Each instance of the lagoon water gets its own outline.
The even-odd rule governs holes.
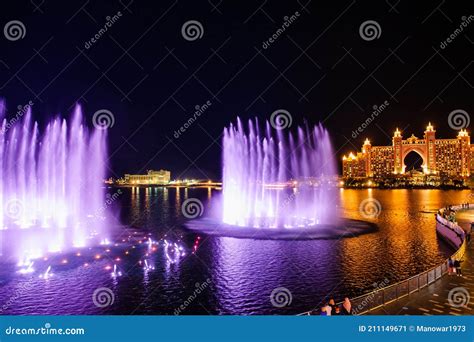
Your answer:
[[[380,202],[381,208],[379,215],[368,220],[379,225],[376,232],[352,238],[300,241],[270,241],[198,235],[183,228],[186,220],[181,211],[181,203],[188,198],[198,198],[204,203],[204,211],[209,210],[212,199],[221,194],[220,190],[204,188],[158,188],[123,188],[113,205],[120,213],[116,220],[115,231],[116,241],[127,241],[117,246],[92,248],[39,261],[35,264],[36,272],[32,274],[18,275],[12,265],[0,265],[0,314],[236,314],[241,315],[264,314],[295,314],[317,307],[331,294],[337,300],[362,294],[382,283],[392,283],[411,276],[438,264],[453,251],[436,236],[434,215],[439,207],[468,201],[471,191],[347,189],[338,190],[337,209],[343,218],[366,220],[358,207],[366,198],[373,198]],[[291,294],[291,304],[280,308],[273,306],[270,297],[273,289],[285,287]],[[102,287],[110,289],[114,299],[110,305],[99,307],[93,301],[94,291]],[[42,280],[38,275],[51,264],[53,276]],[[114,263],[121,271],[123,276],[114,278],[111,274]],[[144,269],[145,258],[152,267]],[[146,244],[148,237],[157,243]],[[108,193],[116,193],[117,189],[109,188]]]

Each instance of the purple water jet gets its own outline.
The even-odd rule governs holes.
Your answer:
[[[298,127],[295,138],[292,133],[272,129],[270,123],[266,121],[264,132],[260,132],[258,121],[249,120],[247,130],[239,118],[236,126],[232,125],[224,130],[223,149],[223,222],[229,225],[259,228],[292,228],[311,227],[320,224],[334,223],[337,219],[334,186],[336,171],[335,160],[328,132],[320,124],[311,129],[307,127]]]
[[[83,247],[107,239],[106,221],[103,216],[104,198],[103,180],[105,173],[106,151],[106,131],[98,128],[90,130],[84,125],[80,106],[76,106],[73,116],[69,122],[58,117],[51,120],[46,126],[42,135],[38,123],[32,121],[30,107],[23,118],[7,121],[4,117],[0,135],[0,256],[5,257],[14,257],[19,264],[28,265],[31,260],[52,252],[62,252],[74,247]],[[3,103],[0,103],[0,120],[5,116]]]
[[[262,133],[257,120],[249,120],[246,128],[238,118],[236,124],[224,129],[223,146],[223,190],[221,202],[213,203],[212,215],[188,221],[185,225],[189,230],[210,235],[250,239],[298,240],[325,239],[339,239],[343,237],[352,237],[372,232],[377,229],[376,225],[366,222],[338,217],[338,199],[335,157],[327,130],[320,125],[310,128],[306,126],[297,128],[295,136],[289,131],[273,129],[270,123],[266,122]]]

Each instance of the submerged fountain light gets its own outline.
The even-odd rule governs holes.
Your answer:
[[[164,243],[164,252],[166,257],[169,262],[173,264],[179,262],[180,258],[185,256],[187,254],[185,254],[183,246],[182,246],[175,242],[168,242],[165,238]]]
[[[51,273],[51,266],[48,266],[47,270],[39,276],[42,279],[48,279],[53,276],[53,273]]]
[[[122,276],[122,272],[119,270],[118,269],[116,264],[114,264],[113,271],[111,274],[112,277],[114,278]]]
[[[143,268],[146,271],[154,270],[155,268],[152,263],[148,263],[148,260],[146,259],[144,259],[144,264],[145,264]]]
[[[26,267],[21,268],[18,272],[21,274],[26,274],[35,272],[34,271],[33,266],[34,262],[32,261],[30,261],[26,266]]]
[[[89,129],[85,126],[80,106],[76,106],[72,119],[68,120],[57,117],[49,121],[42,131],[38,123],[33,121],[30,107],[24,114],[22,119],[13,121],[5,117],[5,104],[0,101],[0,126],[0,255],[14,257],[19,261],[42,257],[49,252],[63,252],[74,247],[81,247],[102,241],[107,244],[106,223],[103,219],[96,219],[102,211],[104,199],[103,181],[105,173],[106,149],[106,131],[102,129]]]

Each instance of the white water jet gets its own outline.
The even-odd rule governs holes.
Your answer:
[[[334,186],[336,175],[335,158],[328,132],[321,125],[315,126],[312,130],[307,127],[298,127],[296,137],[281,130],[274,131],[267,120],[264,132],[260,132],[258,121],[249,120],[247,130],[238,118],[237,124],[224,129],[223,148],[223,214],[222,221],[226,224],[235,226],[259,228],[292,228],[313,227],[321,224],[334,223],[337,219]]]
[[[28,260],[37,258],[51,252],[62,252],[74,247],[83,247],[91,244],[91,239],[99,241],[106,238],[106,223],[101,210],[104,205],[104,192],[103,181],[105,177],[106,149],[106,131],[99,129],[89,129],[84,125],[80,106],[76,106],[72,119],[68,121],[57,117],[48,122],[42,134],[38,122],[33,122],[30,107],[23,118],[14,121],[5,119],[4,104],[0,102],[0,120],[3,119],[0,135],[0,257],[5,258],[14,257],[20,264]]]

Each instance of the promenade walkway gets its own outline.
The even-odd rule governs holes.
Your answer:
[[[367,313],[369,315],[474,315],[474,242],[470,242],[467,246],[466,252],[463,258],[462,269],[463,277],[459,277],[455,275],[446,275],[432,284],[398,300],[373,310]],[[469,222],[461,222],[460,225],[466,230],[468,226]]]

